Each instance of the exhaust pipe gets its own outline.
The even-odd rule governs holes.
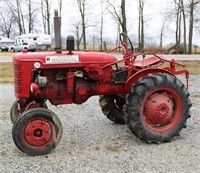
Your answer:
[[[61,17],[58,16],[58,11],[56,8],[54,11],[54,17],[55,15],[54,20],[54,27],[55,41],[55,48],[54,48],[56,52],[56,53],[60,53],[62,52],[61,47]]]

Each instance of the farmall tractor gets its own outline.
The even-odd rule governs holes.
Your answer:
[[[13,58],[14,70],[14,81],[15,95],[17,99],[12,106],[10,112],[11,119],[14,124],[12,134],[14,142],[19,149],[29,155],[38,155],[47,154],[53,150],[59,143],[62,135],[62,125],[57,115],[47,108],[47,99],[52,105],[71,104],[83,104],[90,96],[100,96],[99,103],[103,113],[112,121],[119,124],[126,123],[133,134],[144,141],[150,143],[158,143],[170,141],[173,137],[178,136],[180,131],[185,128],[187,119],[191,117],[190,112],[191,103],[187,89],[188,85],[189,72],[185,69],[177,71],[175,66],[184,66],[172,60],[167,60],[159,56],[148,53],[134,53],[130,39],[124,33],[120,34],[120,45],[106,53],[102,53],[86,51],[80,52],[74,52],[74,39],[68,36],[67,43],[67,52],[61,52],[60,19],[56,10],[55,13],[54,22],[55,30],[55,52],[44,52],[28,53],[25,49],[20,53],[15,54]],[[124,54],[122,60],[119,60],[110,53],[120,48]],[[186,86],[175,76],[181,74],[185,74],[186,78]],[[143,59],[137,59],[142,55]]]

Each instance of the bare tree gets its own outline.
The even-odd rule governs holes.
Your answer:
[[[146,0],[139,0],[138,2],[139,4],[138,9],[139,7],[139,12],[138,27],[138,38],[139,50],[143,50],[144,48],[144,7]]]
[[[28,30],[30,34],[33,30],[33,15],[32,8],[32,4],[31,0],[29,0],[27,1],[28,9],[28,16],[29,20],[27,21],[29,21],[29,25]]]
[[[117,22],[118,23],[120,24],[122,31],[123,32],[126,34],[127,34],[126,19],[126,13],[125,4],[125,0],[121,0],[121,7],[120,5],[121,10],[118,10],[116,6],[115,8],[115,5],[109,1],[107,1],[108,5],[107,9],[109,12],[114,18]],[[112,10],[109,8],[110,6],[112,9]]]
[[[83,41],[83,48],[86,49],[86,27],[85,14],[85,10],[86,0],[77,0],[78,7],[80,12],[82,23],[82,27]]]
[[[24,2],[19,0],[11,1],[7,0],[9,1],[5,1],[9,7],[14,17],[16,22],[17,22],[19,30],[19,34],[22,35],[20,34],[26,33],[25,27],[24,14],[22,12],[22,2]]]
[[[179,5],[181,5],[181,9],[183,18],[183,27],[184,37],[184,41],[183,45],[184,43],[184,48],[183,53],[186,54],[187,52],[187,31],[186,26],[187,28],[186,23],[186,18],[185,9],[184,0],[181,0],[181,4]]]
[[[161,29],[160,34],[160,48],[164,47],[163,46],[163,41],[164,31],[166,26],[167,18],[164,18]]]
[[[197,6],[200,2],[199,0],[190,0],[189,9],[189,29],[188,44],[188,54],[191,54],[192,52],[192,43],[193,37],[194,21],[194,11]]]
[[[126,14],[126,5],[125,0],[121,0],[121,12],[122,20],[120,22],[122,29],[123,33],[127,34],[127,29]]]
[[[7,38],[11,38],[10,37],[13,31],[13,26],[15,23],[15,18],[12,13],[8,10],[8,12],[7,10],[5,15],[5,12],[2,10],[1,9],[0,16],[0,31],[5,35],[6,35]]]
[[[51,19],[51,5],[52,1],[50,0],[41,0],[41,5],[42,17],[43,21],[44,33],[49,34],[51,34],[51,21],[50,23]]]
[[[34,31],[34,26],[37,20],[37,14],[38,10],[36,5],[34,1],[35,0],[26,0],[25,3],[26,7],[27,5],[28,13],[27,17],[28,23],[28,32],[31,33]]]
[[[82,28],[81,20],[78,20],[78,21],[75,19],[73,19],[71,23],[72,23],[72,26],[76,29],[73,29],[75,33],[75,35],[76,39],[75,37],[77,49],[79,52],[80,48],[80,44],[83,37],[82,31],[81,26]]]
[[[180,46],[181,38],[181,17],[182,17],[181,13],[182,15],[181,10],[181,0],[174,0],[176,13],[176,29],[175,33],[176,43],[176,48],[177,46],[176,52],[178,55]]]
[[[20,23],[21,21],[22,29],[22,33],[26,34],[24,33],[26,33],[25,24],[24,15],[22,11],[22,1],[18,0],[16,0],[17,7],[18,19]]]
[[[103,51],[103,30],[104,16],[104,12],[103,5],[103,1],[101,0],[101,16],[100,29],[100,51]]]
[[[197,6],[200,2],[199,0],[188,0],[186,5],[183,3],[186,1],[182,0],[174,0],[175,3],[177,7],[177,13],[176,32],[176,45],[179,46],[180,46],[181,30],[182,30],[181,25],[181,19],[183,22],[183,29],[184,35],[183,33],[184,41],[184,48],[183,53],[186,53],[191,54],[192,52],[192,43],[193,39],[194,21],[195,21],[194,17],[194,13]],[[187,34],[186,18],[187,14],[185,13],[188,13],[189,18],[188,29],[189,27],[188,36],[188,53],[187,50],[187,38],[186,40]],[[182,20],[181,18],[182,16]]]

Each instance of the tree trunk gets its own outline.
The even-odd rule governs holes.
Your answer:
[[[82,24],[82,29],[83,43],[83,48],[86,49],[86,31],[85,16],[85,0],[77,0],[77,2],[81,16]]]
[[[141,44],[141,15],[140,4],[140,0],[139,1],[139,12],[138,25],[138,47],[140,50]]]
[[[176,54],[180,53],[179,52],[180,42],[180,20],[181,22],[180,17],[180,5],[179,7],[180,3],[180,0],[178,2],[178,3],[175,1],[177,7],[176,16],[176,32],[175,30],[176,36],[176,46],[175,44]]]
[[[31,0],[28,0],[28,9],[29,13],[28,11],[29,21],[29,25],[28,30],[30,34],[33,30],[33,24],[32,11],[32,7]]]
[[[21,17],[20,8],[20,4],[19,0],[16,0],[16,4],[17,10],[16,9],[17,13],[17,17],[16,15],[17,20],[16,18],[18,25],[19,29],[19,33],[20,35],[23,34],[23,27],[21,21],[22,21]],[[12,8],[12,10],[13,10],[13,9]]]
[[[186,26],[186,22],[185,9],[183,0],[181,0],[182,15],[183,17],[183,26],[184,32],[183,30],[184,34],[184,41],[183,45],[184,43],[184,48],[183,53],[186,54],[187,52],[187,42],[186,35],[187,31]]]
[[[141,9],[141,48],[143,51],[144,47],[144,17],[143,13],[144,7],[144,3]]]
[[[50,35],[51,33],[51,21],[50,23],[51,19],[51,6],[49,0],[41,0],[41,6],[42,14],[43,24],[45,35],[46,33]]]
[[[50,12],[51,8],[50,10],[50,5],[48,0],[46,0],[46,4],[47,10],[46,8],[47,12],[46,10],[47,17],[46,15],[47,19],[47,34],[49,34],[50,36],[51,32],[51,28],[50,19],[51,13]]]
[[[144,8],[145,0],[139,0],[139,17],[138,22],[139,20],[138,25],[139,23],[138,28],[138,37],[139,51],[142,51],[144,48]]]
[[[126,11],[125,4],[125,0],[121,0],[121,7],[122,21],[122,32],[126,34],[127,36],[127,31],[126,18]]]
[[[125,0],[121,0],[121,14],[122,18],[120,24],[121,22],[122,32],[125,33],[127,36],[127,32],[126,19],[126,11],[125,4]],[[127,43],[127,39],[125,36],[123,39],[124,43]]]
[[[102,0],[101,1],[101,19],[100,32],[100,50],[102,53],[103,49],[103,20],[104,22],[103,13],[103,4]]]
[[[44,4],[43,0],[41,0],[41,8],[42,16],[43,26],[44,32],[46,35],[47,32],[46,25],[46,21],[45,17],[46,19],[45,15]]]
[[[86,34],[85,21],[85,17],[86,16],[82,15],[82,25],[83,39],[83,48],[86,49]]]
[[[160,48],[164,47],[163,46],[163,38],[165,26],[166,20],[163,21],[165,22],[163,22],[160,34]]]
[[[77,49],[79,52],[80,48],[80,41],[79,32],[79,28],[80,27],[76,26],[76,37]]]
[[[193,20],[194,16],[193,17],[194,12],[193,14],[194,8],[194,0],[191,0],[190,9],[189,25],[189,29],[188,44],[188,54],[192,54],[192,45],[193,31],[193,24],[194,18]]]

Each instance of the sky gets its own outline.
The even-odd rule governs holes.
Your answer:
[[[162,24],[161,19],[162,21],[162,17],[160,13],[166,8],[166,0],[160,1],[162,0],[147,0],[145,7],[145,17],[147,21],[145,25],[145,30],[147,35],[151,35],[155,37],[157,37],[160,30]],[[131,36],[131,34],[137,35],[138,25],[138,2],[136,1],[130,0],[132,1],[127,1],[126,9],[127,23],[128,32]],[[73,34],[72,31],[71,20],[75,19],[76,17],[80,15],[78,9],[76,5],[72,6],[68,5],[66,1],[65,2],[65,11],[63,12],[62,19],[63,26],[61,31],[65,31],[67,33]],[[112,17],[108,12],[106,12],[104,18],[104,36],[107,37],[115,37],[117,34],[117,26]],[[96,5],[95,6],[93,2],[98,0],[94,0],[91,4],[91,8],[86,13],[90,14],[89,15],[88,20],[91,25],[94,24],[96,25],[100,19],[100,7]],[[96,33],[99,28],[98,26],[95,28],[89,28],[89,33],[97,34],[99,33]]]
[[[145,27],[145,38],[150,42],[148,43],[154,42],[159,43],[159,37],[163,21],[163,17],[162,15],[170,5],[169,2],[174,0],[146,0],[144,11]],[[63,0],[62,21],[62,37],[66,37],[69,35],[75,35],[73,31],[75,27],[71,24],[76,21],[80,21],[80,13],[77,5],[76,0]],[[91,39],[93,35],[98,36],[100,35],[100,17],[101,9],[99,4],[100,0],[86,0],[90,5],[86,10],[86,19],[89,26],[94,26],[87,28],[87,36]],[[126,0],[126,13],[127,21],[128,35],[137,41],[138,25],[138,0]],[[111,15],[108,11],[105,11],[104,19],[104,23],[103,36],[105,40],[115,41],[117,34],[117,27],[116,23]],[[175,42],[175,20],[172,20],[172,23],[167,24],[163,42],[165,45],[170,43]],[[53,21],[54,9],[58,9],[57,0],[52,0],[52,25]],[[198,39],[200,32],[198,35],[194,32],[194,43],[200,45],[200,39]],[[39,30],[43,31],[41,24],[42,21],[40,21],[37,27]],[[38,14],[38,20],[41,20],[41,14]],[[115,0],[117,2],[120,4],[121,0]],[[52,27],[52,37],[53,35],[53,25]],[[110,2],[114,2],[114,0],[109,0]],[[39,2],[41,1],[37,0]]]
[[[159,37],[163,21],[163,15],[162,15],[171,4],[170,3],[171,0],[146,0],[144,12],[145,24],[145,34],[146,38],[150,37],[148,42],[154,42],[159,43]],[[68,1],[64,1],[63,7],[62,22],[62,36],[71,35],[75,34],[71,31],[73,30],[72,21],[78,20],[80,16],[76,2],[75,0],[73,7]],[[126,11],[128,34],[137,37],[138,23],[138,0],[130,0],[126,2]],[[91,5],[86,11],[88,24],[91,25],[98,25],[95,27],[91,27],[87,29],[87,34],[92,35],[98,35],[100,26],[98,23],[100,23],[100,6],[96,4],[100,0],[92,0],[94,1],[89,1]],[[104,38],[116,38],[117,32],[117,26],[112,17],[107,11],[104,16]],[[175,41],[175,33],[174,35],[175,26],[174,22],[167,24],[166,29],[164,36],[164,44],[169,44]],[[200,41],[195,36],[196,33],[194,33],[194,43],[200,45]],[[119,2],[122,0],[118,0]]]

